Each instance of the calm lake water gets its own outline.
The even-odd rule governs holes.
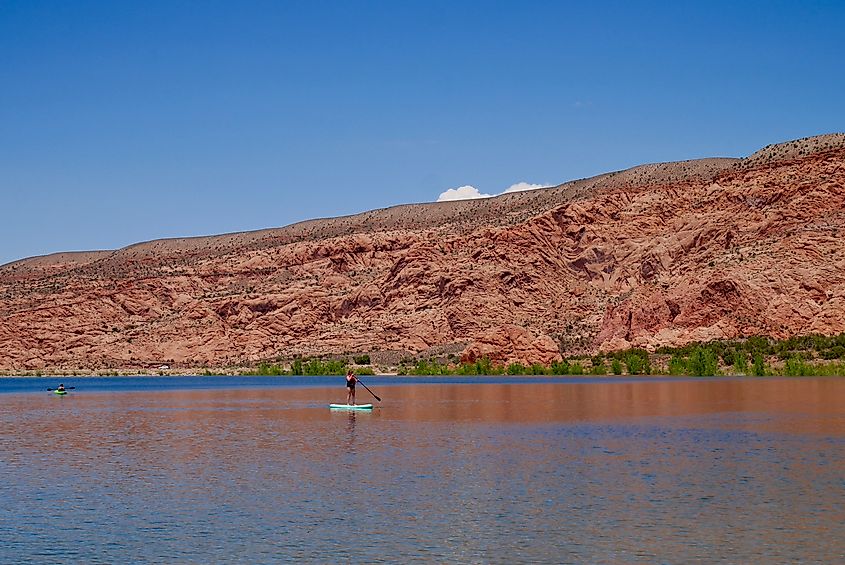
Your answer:
[[[597,563],[678,563],[723,561],[733,563],[842,562],[845,557],[845,379],[528,379],[510,378],[460,379],[368,377],[363,381],[383,399],[372,413],[329,411],[328,402],[346,401],[342,378],[64,378],[63,383],[77,388],[63,398],[46,392],[58,379],[0,379],[0,562],[179,563],[265,562],[299,560],[312,562]],[[359,403],[373,399],[359,386]]]

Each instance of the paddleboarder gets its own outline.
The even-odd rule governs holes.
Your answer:
[[[355,405],[355,385],[357,381],[357,378],[351,369],[349,369],[346,375],[347,397],[347,405]]]

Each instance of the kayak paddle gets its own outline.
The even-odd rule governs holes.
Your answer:
[[[65,390],[69,390],[74,389],[76,388],[72,386],[70,387],[65,387]],[[57,389],[47,388],[47,389],[45,390],[50,391],[59,390]]]

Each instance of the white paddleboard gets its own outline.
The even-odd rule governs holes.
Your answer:
[[[372,404],[349,405],[345,404],[331,404],[328,406],[332,409],[358,410],[370,410],[374,409]]]

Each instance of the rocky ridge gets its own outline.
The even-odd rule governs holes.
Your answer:
[[[751,335],[786,335],[845,332],[845,134],[835,134],[769,146],[745,159],[710,159],[642,166],[548,188],[480,200],[409,205],[247,233],[146,242],[115,251],[55,254],[0,266],[0,369],[144,367],[159,363],[196,367],[215,367],[297,355],[370,353],[375,361],[420,355],[454,353],[469,361],[485,355],[498,362],[550,362],[564,355],[637,346],[645,348]]]

